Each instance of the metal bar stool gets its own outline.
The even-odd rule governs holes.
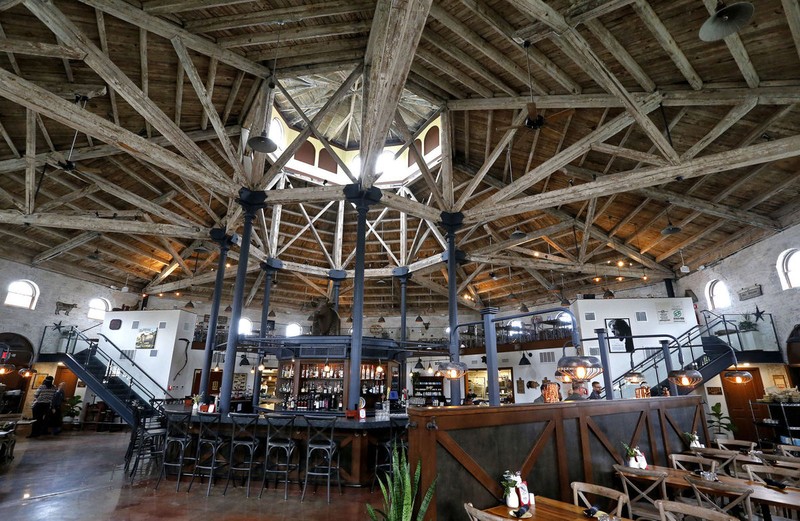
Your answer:
[[[167,435],[166,420],[158,411],[141,407],[137,407],[134,411],[136,422],[135,432],[133,435],[133,446],[132,451],[136,456],[131,456],[133,463],[130,472],[131,483],[133,483],[137,470],[142,463],[149,461],[157,460],[162,457],[165,440]]]
[[[269,474],[276,474],[276,489],[279,475],[283,474],[285,484],[284,499],[288,499],[289,473],[300,466],[291,462],[296,443],[292,436],[294,428],[295,416],[272,413],[266,415],[267,426],[266,451],[264,466],[264,474],[261,491],[258,498],[260,498],[266,485]],[[275,453],[274,462],[272,458],[273,449]]]
[[[191,415],[191,411],[183,412],[167,412],[166,416],[167,420],[167,431],[162,453],[159,475],[155,488],[157,489],[161,480],[166,474],[166,467],[177,467],[178,473],[176,491],[179,491],[180,480],[183,473],[183,468],[186,461],[195,461],[194,457],[186,455],[187,450],[193,439],[190,433]],[[173,455],[174,451],[177,451],[177,462],[167,458]]]
[[[208,480],[207,493],[209,497],[211,488],[215,475],[215,471],[222,466],[224,466],[224,462],[220,464],[218,461],[218,455],[222,446],[227,440],[220,434],[221,422],[221,413],[198,412],[199,419],[200,431],[198,439],[194,470],[187,491],[190,491],[195,477],[200,476],[202,483],[203,471],[207,471]]]
[[[258,413],[229,413],[231,424],[230,454],[228,462],[228,475],[225,488],[223,495],[226,493],[234,472],[247,472],[247,487],[246,496],[249,497],[254,457],[259,445],[259,441],[256,437],[256,428],[259,417]],[[243,455],[241,463],[237,463],[237,449],[246,449],[247,452]]]
[[[330,503],[330,486],[331,474],[336,473],[340,494],[342,493],[339,464],[340,456],[334,436],[337,417],[317,416],[304,416],[307,426],[306,470],[303,489],[301,497],[301,503],[304,498],[310,476],[325,476],[327,483],[327,502]]]
[[[404,453],[407,452],[407,419],[390,418],[389,436],[381,441],[376,445],[375,458],[375,472],[374,472],[370,491],[373,492],[375,483],[380,471],[385,475],[392,475],[393,471],[393,462],[394,449],[398,450],[398,456],[401,451]]]

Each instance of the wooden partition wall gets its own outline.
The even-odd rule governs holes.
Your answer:
[[[570,481],[584,481],[617,488],[621,487],[614,476],[612,464],[624,462],[622,442],[642,448],[649,464],[666,465],[668,454],[685,450],[689,446],[682,433],[697,431],[701,441],[708,439],[704,410],[699,395],[610,401],[603,400],[482,407],[413,408],[409,410],[409,459],[412,465],[422,461],[422,491],[426,489],[438,474],[436,497],[425,519],[444,521],[466,519],[462,503],[471,502],[482,509],[502,502],[501,476],[505,470],[520,471],[534,494],[571,502]]]

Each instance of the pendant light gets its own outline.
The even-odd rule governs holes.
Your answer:
[[[681,232],[683,230],[678,226],[674,225],[671,221],[669,214],[669,201],[666,201],[667,205],[666,211],[666,215],[668,220],[668,224],[665,228],[661,230],[661,234],[665,236],[673,235]]]
[[[438,365],[438,371],[446,378],[452,380],[458,379],[464,376],[468,369],[466,363],[460,362],[447,361]]]
[[[325,363],[323,368],[323,372],[328,373],[330,373],[331,369],[328,359],[326,357]]]
[[[276,84],[273,81],[276,72],[277,56],[277,49],[280,45],[280,36],[277,41],[276,50],[276,54],[274,58],[272,70],[272,76],[267,84],[268,88],[265,100],[265,115],[264,126],[260,135],[248,138],[247,144],[252,150],[262,153],[271,153],[276,151],[278,147],[276,143],[268,137],[268,132],[271,120],[271,116],[273,108]],[[279,31],[282,30],[282,22]]]
[[[699,37],[702,41],[707,42],[719,41],[734,34],[744,27],[750,20],[754,12],[754,5],[748,2],[737,2],[727,7],[721,0],[716,5],[715,13],[704,22],[699,32]]]
[[[246,354],[243,353],[241,356],[241,360],[240,361],[239,366],[249,366],[250,364],[249,359],[248,359]]]
[[[21,369],[20,368],[19,373],[20,377],[25,378],[31,377],[31,376],[35,375],[38,371],[35,369],[31,367],[25,367]]]
[[[16,366],[12,364],[6,363],[2,363],[4,364],[0,364],[0,376],[4,375],[9,374],[15,370]]]
[[[420,357],[414,367],[415,370],[424,370],[424,367],[421,360],[421,357]]]
[[[427,373],[429,374],[433,374],[434,372],[434,370],[430,361],[426,370]]]
[[[578,353],[576,356],[564,356],[557,362],[557,370],[569,377],[571,381],[575,381],[582,382],[593,379],[603,373],[603,367],[598,357],[592,356],[583,356],[580,346],[575,346]]]
[[[699,384],[703,381],[703,377],[701,373],[695,369],[691,368],[689,369],[682,369],[670,371],[668,375],[668,380],[676,385],[684,387],[693,387]]]
[[[532,364],[531,363],[525,352],[523,351],[521,359],[518,365],[522,366],[524,365],[529,366]]]
[[[632,384],[639,384],[644,383],[645,379],[644,375],[641,372],[635,371],[635,368],[633,358],[633,351],[630,356],[630,365],[631,369],[624,375],[626,382]]]
[[[276,314],[274,310],[270,310],[269,314],[268,312],[268,317],[271,318],[275,318],[276,316]]]
[[[730,371],[728,371],[723,374],[723,378],[727,381],[731,383],[739,384],[743,384],[752,381],[752,375],[749,371],[741,370],[737,369]]]
[[[195,308],[193,307],[195,307],[192,301],[190,300],[184,307],[184,309],[190,310]]]
[[[376,373],[383,373],[384,371],[384,370],[382,366],[382,361],[379,359],[377,366],[375,370]]]

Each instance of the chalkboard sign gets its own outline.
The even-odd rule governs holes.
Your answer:
[[[756,284],[746,288],[742,288],[738,293],[739,300],[742,301],[748,300],[762,295],[762,288],[760,284]]]

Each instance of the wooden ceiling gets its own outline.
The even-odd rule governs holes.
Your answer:
[[[464,223],[456,239],[467,260],[459,269],[459,302],[467,307],[554,303],[577,294],[632,287],[680,275],[679,267],[709,264],[798,222],[800,153],[800,9],[796,0],[760,0],[752,19],[739,33],[717,42],[701,42],[697,31],[715,9],[714,0],[561,0],[255,1],[247,0],[0,0],[0,253],[1,257],[103,284],[210,300],[217,254],[208,234],[211,227],[242,228],[241,210],[235,199],[239,187],[268,190],[268,208],[256,218],[246,300],[257,307],[264,278],[257,262],[273,256],[286,264],[271,295],[278,308],[303,309],[312,298],[330,294],[329,269],[354,269],[355,211],[338,186],[316,184],[284,167],[309,135],[333,147],[361,150],[363,188],[376,183],[375,162],[386,143],[409,145],[423,128],[440,116],[443,161],[404,187],[383,190],[383,199],[368,213],[366,311],[385,315],[399,308],[399,290],[390,270],[407,264],[414,273],[408,291],[412,313],[443,313],[447,306],[441,211],[464,212]],[[272,81],[276,85],[274,107],[300,135],[274,162],[246,147],[242,137],[262,132]],[[545,120],[541,129],[523,127],[531,99]],[[343,284],[342,306],[350,307],[352,278]],[[229,301],[234,267],[230,268],[223,299]],[[680,231],[661,234],[670,223]]]

